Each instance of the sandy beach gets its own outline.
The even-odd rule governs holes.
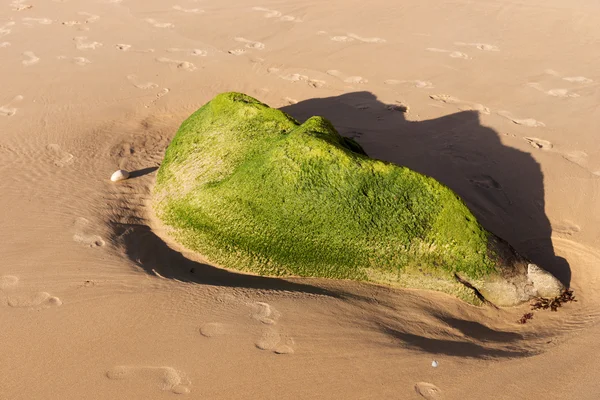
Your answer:
[[[600,4],[595,0],[483,0],[331,1],[162,0],[2,0],[0,14],[0,399],[291,399],[600,399],[600,324],[600,146],[597,138],[600,116]],[[548,270],[573,290],[577,300],[554,311],[540,310],[524,325],[517,321],[531,309],[527,304],[515,308],[474,307],[443,293],[393,288],[348,281],[258,277],[218,268],[174,242],[154,216],[150,203],[151,190],[166,148],[182,121],[219,92],[242,91],[303,121],[314,114],[328,118],[340,133],[359,142],[370,156],[409,167],[439,180],[460,195],[485,228],[507,240],[522,254]],[[132,171],[130,179],[115,183],[109,178],[117,168]]]

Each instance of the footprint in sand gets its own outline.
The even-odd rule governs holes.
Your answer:
[[[37,292],[37,293],[26,295],[20,295],[10,296],[7,298],[7,302],[10,307],[17,308],[24,308],[41,307],[46,308],[58,306],[62,305],[62,301],[57,297],[53,296],[46,292]]]
[[[298,100],[289,97],[285,97],[283,100],[289,105],[293,105],[298,103]]]
[[[3,48],[8,47],[12,44],[9,42],[0,42],[0,48]]]
[[[178,69],[181,69],[186,71],[191,72],[197,69],[196,67],[193,63],[185,61],[177,60],[172,59],[164,57],[160,57],[155,59],[157,60],[156,61],[174,66]]]
[[[472,43],[458,42],[453,43],[458,46],[467,46],[474,47],[480,50],[485,51],[490,51],[497,52],[501,50],[497,47],[498,46],[482,43]]]
[[[448,95],[442,94],[437,95],[430,95],[429,97],[434,100],[448,104],[452,104],[457,106],[459,110],[464,111],[477,111],[483,114],[490,114],[489,108],[481,104],[463,101],[455,97]]]
[[[15,25],[15,21],[11,21],[4,24],[5,25],[0,25],[0,37],[5,36],[11,33],[12,31],[13,30],[9,28]]]
[[[415,384],[414,388],[417,394],[428,400],[435,400],[442,399],[442,393],[439,388],[434,385],[430,383],[424,382],[420,382]]]
[[[543,89],[541,85],[539,83],[531,82],[533,83],[529,83],[526,85],[541,92],[547,95],[555,97],[570,98],[579,97],[580,95],[579,94],[570,92],[568,89],[553,89],[547,90]]]
[[[66,21],[65,21],[60,24],[67,26],[72,26],[92,23],[100,19],[100,16],[86,12],[78,12],[78,14],[82,16],[87,17],[84,21],[74,21],[76,20]]]
[[[591,79],[583,76],[575,76],[561,77],[560,73],[554,70],[550,69],[547,69],[543,72],[554,77],[560,78],[565,81],[573,83],[588,84],[595,82]]]
[[[365,79],[359,76],[354,76],[346,77],[345,78],[343,73],[337,70],[329,70],[328,69],[327,74],[338,78],[346,83],[368,83],[368,80]]]
[[[363,132],[353,131],[347,131],[349,132],[344,132],[344,136],[348,137],[355,140],[360,139],[364,134]]]
[[[74,241],[93,248],[96,247],[101,247],[105,245],[105,241],[99,236],[93,233],[90,221],[83,217],[79,217],[75,222],[74,226],[75,228],[75,232],[73,236]]]
[[[267,303],[261,302],[255,302],[248,304],[252,311],[251,315],[253,319],[267,325],[275,325],[281,314]]]
[[[569,91],[566,89],[551,89],[545,92],[545,93],[551,96],[558,97],[579,97],[580,95]]]
[[[203,56],[201,57],[207,56],[207,52],[205,50],[197,49],[192,49],[172,48],[168,48],[170,49],[166,49],[166,51],[171,53],[182,52],[186,53],[191,56]]]
[[[347,36],[341,35],[337,36],[334,36],[330,37],[330,40],[337,42],[350,42],[354,41],[354,39]]]
[[[73,61],[76,65],[83,66],[84,66],[91,63],[92,62],[88,59],[84,57],[73,57]]]
[[[270,330],[264,332],[261,336],[256,342],[255,344],[258,349],[265,350],[272,350],[278,345],[281,340],[281,336],[275,331]]]
[[[348,33],[345,35],[330,36],[330,40],[338,42],[351,42],[355,40],[365,43],[384,43],[387,41],[381,38],[375,37],[362,37],[353,33]],[[328,32],[320,31],[316,34],[322,35]]]
[[[261,335],[254,342],[256,348],[280,354],[290,354],[294,353],[295,342],[293,338],[280,334],[276,328],[277,322],[280,317],[280,313],[269,304],[264,302],[253,302],[244,304],[250,308],[250,317],[260,324],[262,331]],[[207,338],[217,338],[231,333],[231,326],[218,322],[207,322],[200,326],[199,331],[201,335]]]
[[[0,290],[3,290],[15,287],[18,283],[19,281],[18,277],[10,275],[6,275],[4,276],[0,276]]]
[[[303,82],[307,83],[310,87],[317,88],[323,87],[326,83],[326,82],[322,80],[312,79],[305,75],[294,73],[293,74],[289,74],[281,76],[282,79],[293,82]]]
[[[574,83],[579,83],[588,84],[594,82],[593,80],[582,76],[574,76],[570,77],[566,77],[562,78],[563,80]]]
[[[278,354],[290,354],[294,353],[294,340],[290,337],[282,336],[274,327],[281,315],[280,313],[267,303],[263,302],[256,302],[248,304],[252,311],[251,315],[253,319],[269,326],[262,334],[260,338],[255,343],[255,345],[258,349],[272,351]]]
[[[77,49],[82,50],[90,50],[88,49],[94,50],[104,45],[102,43],[94,41],[87,41],[87,37],[83,36],[78,36],[73,39],[76,43],[76,45]]]
[[[421,89],[429,89],[434,88],[434,86],[431,82],[422,80],[400,80],[391,79],[384,81],[384,84],[391,85],[407,84]]]
[[[71,154],[61,149],[61,147],[57,144],[50,144],[46,146],[46,149],[52,157],[54,166],[63,167],[73,164],[74,160],[74,156]]]
[[[144,20],[153,26],[159,28],[174,28],[175,25],[171,23],[167,22],[160,22],[150,18],[148,18]]]
[[[483,174],[485,175],[475,176],[469,179],[470,182],[480,187],[487,189],[493,189],[499,190],[503,189],[499,182],[496,181],[492,176]]]
[[[140,82],[139,78],[134,74],[129,74],[131,75],[127,75],[127,78],[136,88],[145,90],[150,89],[156,88],[159,86],[155,83],[151,82]]]
[[[159,92],[158,92],[153,100],[147,105],[144,107],[148,108],[153,105],[161,98],[170,92],[170,89],[168,88],[164,88]]]
[[[233,50],[229,50],[228,53],[233,55],[238,56],[242,55],[246,53],[246,50],[242,49],[231,49]]]
[[[11,275],[6,275],[4,276],[0,276],[0,289],[6,296],[7,303],[10,307],[19,308],[32,308],[37,307],[46,308],[58,306],[62,305],[62,301],[57,297],[53,296],[46,292],[40,292],[25,294],[13,292],[17,289],[19,282],[19,278]]]
[[[552,225],[552,230],[560,235],[565,236],[571,236],[580,232],[581,228],[576,224],[570,221],[566,220],[563,221]]]
[[[326,81],[309,78],[308,76],[298,73],[282,74],[280,68],[271,67],[266,69],[268,73],[277,75],[280,78],[292,82],[305,82],[310,86],[314,88],[319,88],[325,85]]]
[[[282,13],[278,11],[265,8],[261,7],[253,7],[252,10],[266,13],[264,15],[265,18],[278,18],[282,16]]]
[[[157,382],[157,387],[164,391],[169,391],[178,394],[185,394],[190,392],[190,381],[184,377],[184,375],[171,367],[136,366],[116,366],[106,372],[106,377],[112,380],[125,380],[137,377],[144,379],[151,379]]]
[[[23,4],[25,0],[15,0],[11,2],[10,6],[11,6],[13,11],[21,11],[33,8],[33,5]]]
[[[23,53],[23,55],[28,58],[24,60],[23,59],[22,64],[27,67],[36,64],[40,61],[40,58],[36,56],[33,52],[29,51],[27,51]]]
[[[44,25],[47,25],[52,24],[53,20],[46,18],[35,18],[25,17],[27,18],[22,18],[22,21],[27,25],[31,25],[31,23],[36,23]]]
[[[295,342],[292,337],[285,337],[273,329],[267,329],[255,343],[255,345],[258,349],[263,350],[271,351],[277,354],[293,354]]]
[[[263,43],[256,41],[249,40],[245,38],[241,37],[235,37],[234,40],[241,43],[244,43],[245,47],[251,49],[263,50],[266,47]]]
[[[582,151],[576,151],[570,151],[563,154],[562,155],[563,158],[580,166],[586,168],[586,167],[588,160],[588,154]]]
[[[344,74],[337,70],[329,70],[328,69],[327,74],[338,78],[342,80],[342,81],[346,83],[363,84],[368,83],[368,80],[363,78],[359,76],[347,76],[349,77],[344,76]]]
[[[180,11],[185,13],[200,14],[205,12],[204,10],[196,8],[190,9],[183,8],[182,6],[176,5],[172,7],[175,10]]]
[[[222,336],[229,332],[226,325],[222,323],[216,322],[209,322],[211,323],[206,323],[202,325],[199,329],[201,335],[208,338],[212,338]]]
[[[583,168],[588,169],[588,154],[583,151],[575,150],[564,152],[553,150],[553,144],[549,141],[542,139],[534,137],[524,137],[523,139],[529,143],[533,148],[541,150],[557,152],[565,159]],[[596,173],[592,172],[593,173],[597,175]]]
[[[79,66],[85,66],[91,63],[92,62],[88,59],[84,57],[76,57],[58,56],[57,58],[60,60],[64,60],[69,59],[73,61],[73,63]]]
[[[254,11],[263,12],[265,18],[275,18],[285,22],[302,22],[302,20],[296,17],[291,16],[289,15],[285,15],[282,13],[276,10],[269,9],[261,7],[253,7],[252,10]]]
[[[4,116],[9,117],[14,116],[17,112],[18,108],[12,106],[15,102],[19,102],[23,100],[24,97],[21,95],[17,95],[8,103],[2,106],[0,106],[0,116]]]
[[[440,53],[444,53],[448,54],[449,57],[453,58],[466,59],[470,59],[470,57],[465,53],[457,51],[454,51],[436,48],[428,48],[425,50],[432,52]]]
[[[347,33],[347,36],[351,38],[359,41],[365,43],[385,43],[386,41],[387,40],[381,38],[375,37],[362,37],[356,34],[352,33]]]
[[[532,137],[524,137],[523,139],[529,143],[533,148],[538,149],[545,150],[549,150],[553,148],[553,144],[550,142],[546,140],[538,138]]]
[[[526,119],[517,118],[513,117],[511,113],[507,111],[498,111],[497,114],[505,118],[518,125],[521,125],[527,127],[545,127],[544,123],[531,118],[524,118]]]
[[[78,12],[78,14],[83,16],[86,17],[87,17],[84,22],[85,23],[92,23],[100,19],[100,16],[86,12]]]
[[[126,52],[131,52],[146,53],[150,53],[154,52],[154,49],[138,50],[136,50],[132,49],[132,45],[126,44],[116,44],[115,47],[120,50]]]

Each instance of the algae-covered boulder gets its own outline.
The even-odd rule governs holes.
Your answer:
[[[472,303],[479,303],[477,294],[498,305],[516,305],[538,295],[557,296],[563,288],[555,278],[517,254],[508,244],[482,228],[465,204],[453,191],[431,178],[401,166],[369,158],[357,143],[338,134],[330,122],[320,117],[314,117],[301,124],[282,112],[241,93],[226,93],[217,96],[185,120],[168,148],[158,174],[153,196],[155,212],[179,242],[221,266],[262,275],[317,277],[351,279],[414,288],[432,289],[452,294]]]

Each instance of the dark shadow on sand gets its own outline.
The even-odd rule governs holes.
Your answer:
[[[408,121],[398,108],[382,103],[371,92],[354,92],[334,97],[310,99],[281,109],[301,121],[318,114],[329,119],[343,136],[351,137],[360,143],[371,157],[403,165],[432,177],[445,184],[461,196],[484,227],[510,243],[519,253],[552,273],[568,287],[572,278],[568,261],[555,255],[551,238],[552,228],[545,213],[544,178],[540,166],[530,154],[502,144],[499,134],[492,129],[481,125],[478,111],[464,111],[430,120],[415,122]]]
[[[281,109],[301,122],[314,115],[320,115],[330,120],[341,135],[353,138],[361,144],[369,156],[402,165],[432,177],[445,184],[461,196],[484,227],[509,242],[519,253],[555,275],[568,287],[571,279],[571,273],[568,261],[555,255],[551,237],[552,229],[545,212],[544,179],[540,166],[530,154],[502,144],[498,133],[492,129],[481,125],[478,111],[464,111],[430,120],[415,122],[408,121],[402,109],[380,102],[371,92],[355,92],[333,97],[307,100]],[[531,356],[533,351],[517,345],[524,339],[519,333],[494,330],[478,322],[437,315],[441,322],[461,332],[468,340],[436,338],[414,333],[409,325],[385,322],[377,315],[371,315],[367,323],[411,349],[452,356],[482,358],[505,358]]]
[[[172,248],[148,226],[143,224],[130,224],[112,223],[113,234],[119,244],[123,247],[128,258],[151,275],[156,273],[165,278],[174,279],[185,282],[193,282],[204,285],[288,292],[297,292],[334,297],[358,297],[353,295],[330,290],[309,284],[295,282],[281,278],[257,276],[230,271],[207,264],[189,259],[180,252]]]
[[[522,340],[523,336],[519,333],[496,330],[488,327],[476,321],[472,321],[446,316],[438,316],[437,318],[444,323],[461,332],[464,336],[483,341],[491,341],[501,343],[509,343],[516,340]]]
[[[138,169],[140,170],[131,171],[130,174],[129,179],[131,179],[141,177],[151,173],[159,169],[157,168],[159,167],[147,167],[149,168]]]
[[[529,356],[533,353],[524,350],[516,349],[496,349],[487,347],[473,342],[441,339],[429,338],[424,336],[407,333],[402,331],[383,326],[381,326],[381,330],[389,336],[398,340],[406,347],[413,350],[423,351],[434,354],[467,358],[489,359],[494,358],[511,358]]]

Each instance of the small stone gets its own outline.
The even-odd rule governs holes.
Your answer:
[[[124,170],[116,170],[112,175],[110,179],[111,179],[111,181],[115,182],[128,179],[130,175],[128,171]]]
[[[433,360],[431,365],[433,365],[431,366],[435,368],[438,367],[438,362],[434,360],[434,362]]]
[[[533,284],[538,296],[548,298],[559,296],[566,289],[559,280],[551,274],[534,264],[530,263],[528,267],[527,277]]]

